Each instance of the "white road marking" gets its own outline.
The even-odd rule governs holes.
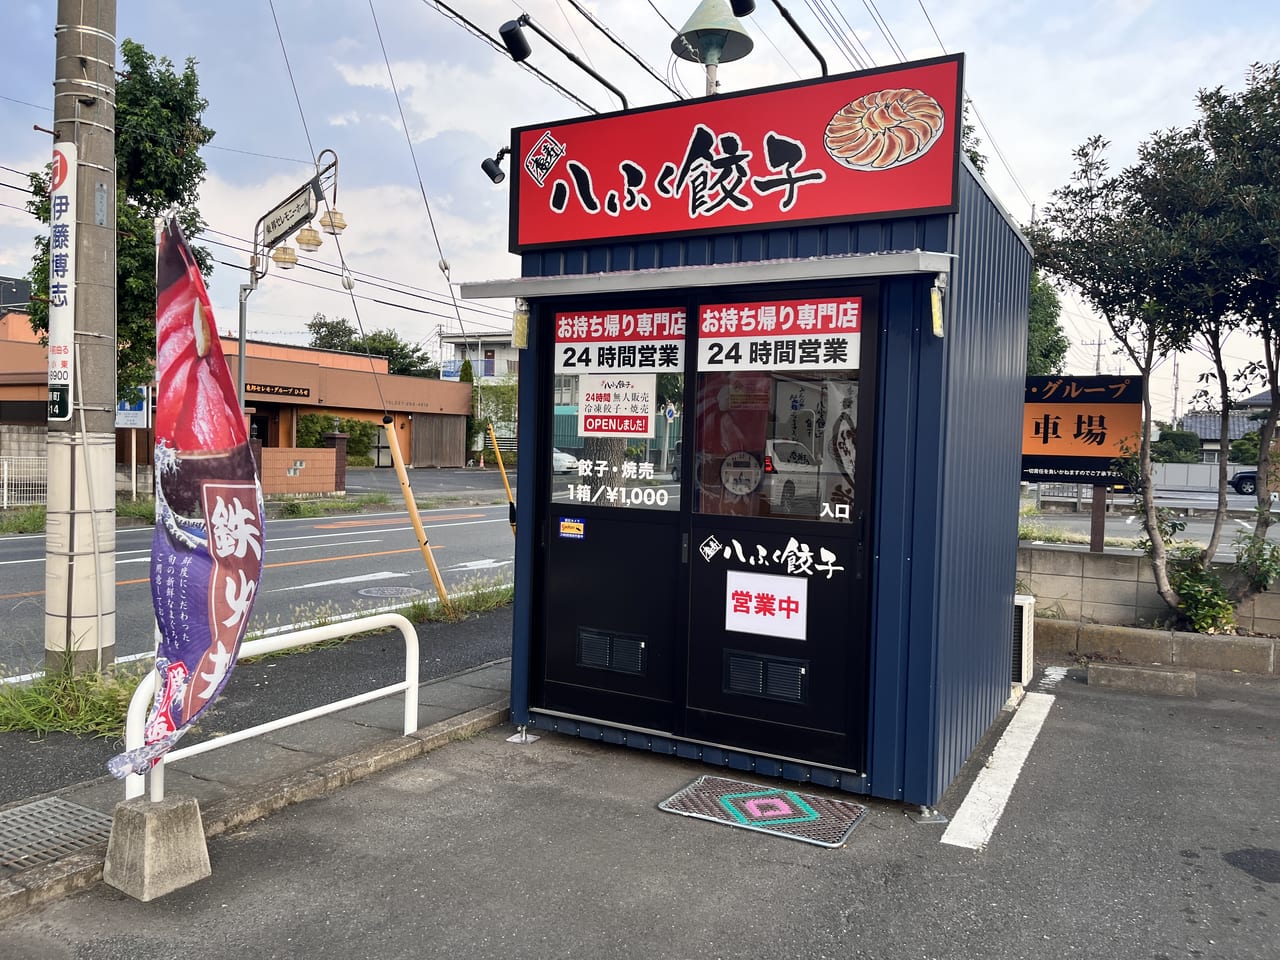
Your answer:
[[[500,560],[489,558],[487,559],[465,562],[445,568],[449,571],[474,571],[495,568],[511,564],[513,560]]]
[[[994,749],[987,765],[979,773],[960,808],[952,819],[941,839],[942,843],[978,850],[982,850],[990,839],[1008,801],[1021,770],[1055,699],[1052,695],[1032,692],[1025,695],[1021,705]]]
[[[270,557],[279,553],[310,549],[320,549],[331,546],[345,546],[349,544],[378,543],[382,542],[381,538],[373,539],[350,540],[335,544],[309,544],[291,547],[274,547],[272,541],[268,541],[267,552]],[[146,556],[137,558],[117,559],[116,566],[132,563],[143,563],[150,562],[150,553]]]
[[[335,585],[370,582],[380,580],[411,577],[413,574],[384,571],[380,572],[343,578],[320,581],[264,591],[266,593],[286,592]]]
[[[1045,690],[1053,689],[1068,675],[1068,668],[1061,666],[1048,666],[1044,670],[1040,681],[1038,685],[1040,689]]]

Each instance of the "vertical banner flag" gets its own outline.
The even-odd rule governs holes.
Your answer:
[[[75,142],[55,143],[51,172],[50,199],[49,288],[48,314],[48,420],[63,422],[71,420],[75,354],[74,320],[75,316],[77,149]]]
[[[116,778],[147,771],[215,700],[229,680],[249,619],[263,567],[264,531],[261,488],[232,379],[221,348],[208,295],[196,261],[176,220],[170,220],[160,235],[157,262],[157,377],[155,473],[156,527],[152,545],[151,580],[153,604],[160,635],[156,653],[157,692],[147,721],[143,746],[113,758],[107,766]]]

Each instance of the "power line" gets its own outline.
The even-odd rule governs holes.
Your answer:
[[[440,13],[460,25],[475,37],[484,41],[495,50],[507,57],[505,46],[485,31],[440,0],[421,0],[423,4],[434,8]],[[537,77],[544,83],[581,108],[593,114],[599,111],[531,64],[526,61],[518,65]]]
[[[353,270],[348,267],[347,273],[372,286],[430,302],[449,303],[443,296],[438,295],[430,289],[402,283],[393,279],[365,271]],[[203,242],[225,247],[248,255],[252,253],[252,242],[247,239],[207,227],[199,236]],[[334,265],[313,257],[299,257],[299,266],[328,275],[342,277],[341,265]],[[469,310],[504,317],[508,314],[498,308],[477,304],[465,306]],[[210,239],[208,233],[238,241],[242,246]]]
[[[847,42],[830,14],[822,4],[817,4],[812,0],[806,0],[807,5],[818,19],[824,31],[844,56],[851,66],[856,67],[866,66],[860,62],[857,54]]]
[[[965,99],[967,104],[973,108],[974,115],[986,134],[988,141],[1010,178],[1013,184],[1028,206],[1034,210],[1034,205],[1011,166],[1005,157],[990,128],[982,118],[976,103],[971,96],[966,95]],[[947,49],[938,32],[926,8],[923,0],[917,1],[943,53],[947,53]]]
[[[898,43],[887,23],[880,14],[873,0],[863,0],[864,7],[868,10],[881,33],[889,43],[891,49],[900,61],[905,61],[907,57]]]
[[[607,26],[585,8],[576,0],[568,0],[571,5],[622,51],[626,53],[647,72],[665,86],[676,99],[682,99],[681,94],[669,83],[665,80],[645,61],[612,33]]]

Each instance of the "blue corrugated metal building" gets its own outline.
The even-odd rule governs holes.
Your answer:
[[[1010,696],[1021,416],[1031,250],[978,174],[959,154],[957,139],[954,211],[632,240],[588,242],[522,250],[522,278],[463,286],[464,297],[522,296],[530,303],[530,336],[520,384],[520,475],[511,716],[518,723],[925,806],[935,805]],[[679,304],[692,319],[709,304],[783,302],[855,299],[862,309],[861,361],[847,373],[744,372],[722,382],[695,360],[698,332],[691,321],[680,390],[685,475],[649,481],[664,509],[610,511],[590,485],[593,463],[610,472],[608,453],[586,462],[580,486],[550,474],[559,317]],[[732,611],[732,596],[773,581],[796,544],[840,558],[839,574],[806,582],[807,633],[767,638]],[[769,494],[784,476],[769,459],[784,428],[783,393],[818,412],[804,422],[820,488],[807,508]],[[856,457],[846,468],[852,496],[840,494],[834,416],[841,404],[855,426]],[[744,436],[720,450],[705,387],[716,387]],[[931,308],[935,288],[942,289],[940,327]]]

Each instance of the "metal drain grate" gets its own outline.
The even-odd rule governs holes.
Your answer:
[[[112,817],[53,796],[0,812],[0,867],[18,870],[54,861],[61,857],[109,839]]]
[[[789,838],[826,847],[839,847],[845,843],[866,812],[862,805],[794,791],[779,787],[767,787],[743,781],[704,775],[661,804],[659,808],[664,811]]]

